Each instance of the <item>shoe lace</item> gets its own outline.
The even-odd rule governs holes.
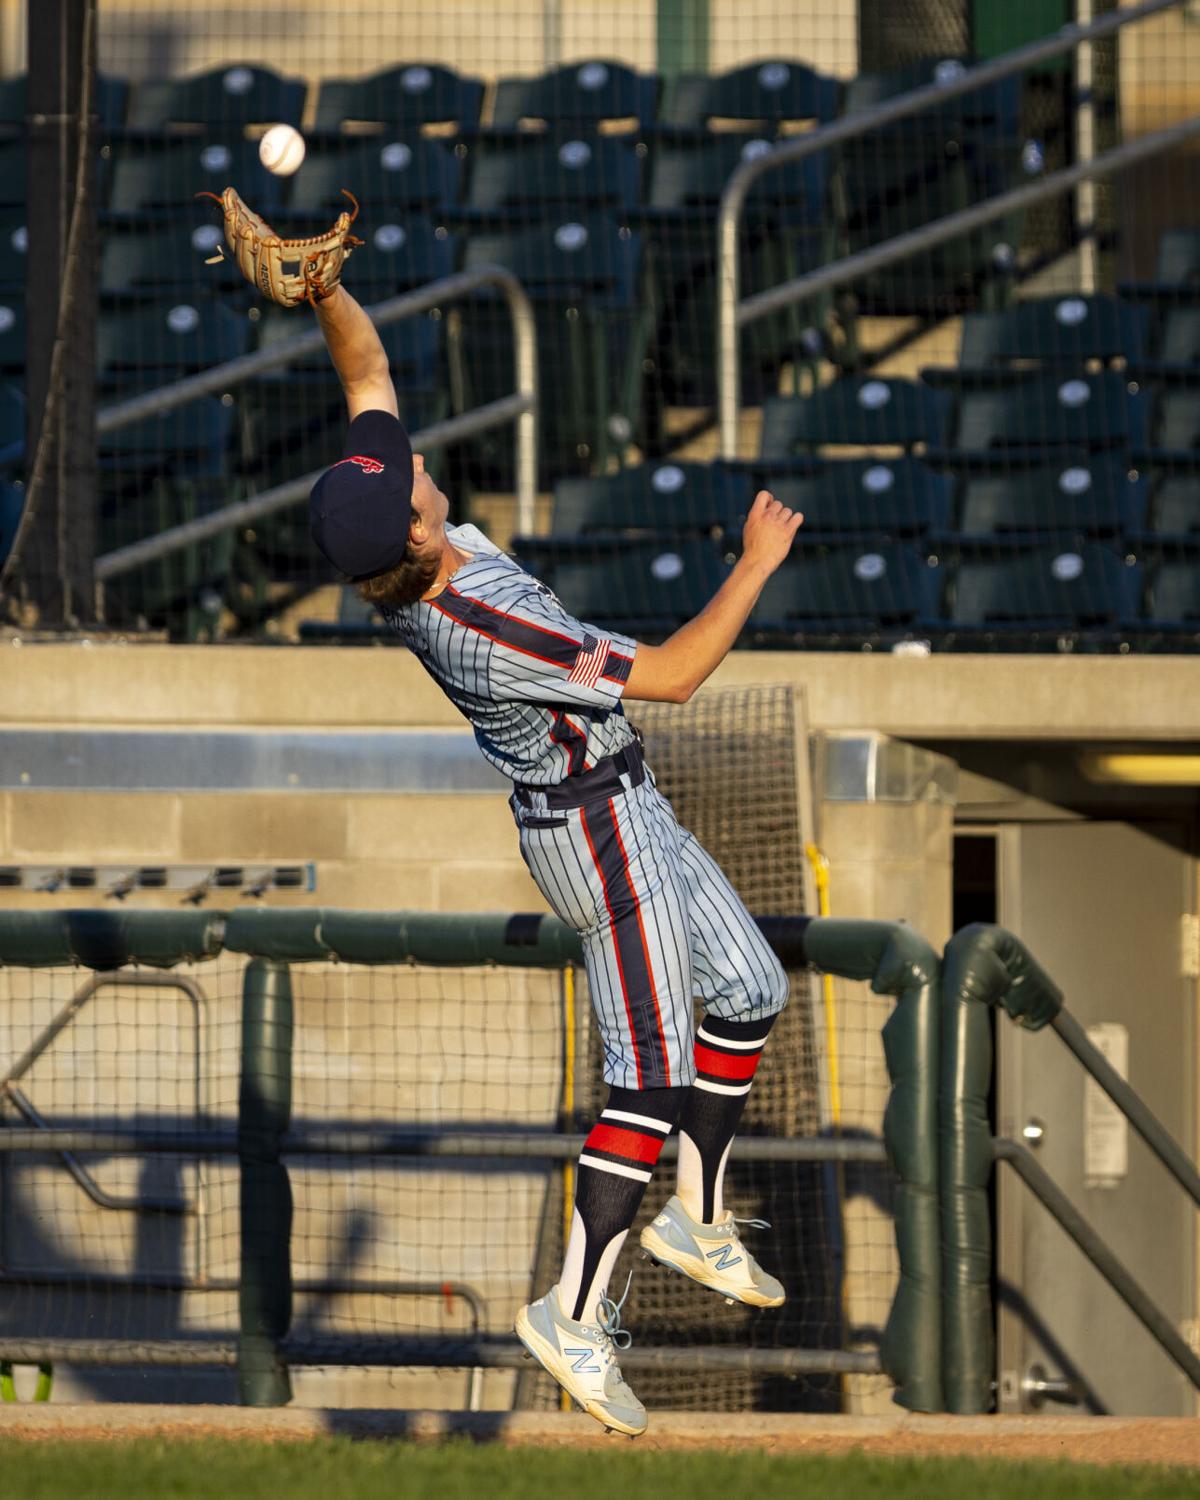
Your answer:
[[[735,1224],[745,1225],[752,1228],[763,1229],[770,1229],[772,1226],[770,1222],[757,1218],[740,1218],[735,1217],[731,1220]]]
[[[597,1320],[601,1331],[616,1349],[625,1351],[632,1345],[632,1334],[621,1327],[621,1311],[628,1297],[632,1276],[632,1270],[628,1276],[626,1286],[620,1299],[615,1301],[606,1295],[601,1296],[597,1305]]]

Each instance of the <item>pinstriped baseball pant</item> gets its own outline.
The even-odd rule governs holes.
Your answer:
[[[586,975],[604,1048],[604,1079],[611,1086],[642,1089],[690,1085],[694,1079],[694,1002],[699,998],[706,1012],[733,1021],[751,1021],[777,1013],[786,1003],[789,983],[781,966],[718,864],[691,833],[681,828],[668,801],[656,789],[649,771],[639,785],[625,772],[614,783],[622,789],[571,808],[549,807],[545,795],[532,789],[510,802],[519,828],[521,855],[553,912],[582,935]]]

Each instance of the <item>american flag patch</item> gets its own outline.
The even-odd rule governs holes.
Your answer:
[[[574,664],[567,678],[567,682],[581,685],[590,688],[595,686],[601,675],[610,650],[611,641],[604,639],[596,639],[589,634],[585,634]]]

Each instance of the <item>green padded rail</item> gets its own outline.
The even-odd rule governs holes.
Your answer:
[[[936,1124],[941,966],[935,951],[918,933],[899,923],[822,918],[811,921],[804,939],[808,957],[819,969],[851,979],[868,980],[874,993],[895,995],[898,1003],[883,1030],[883,1042],[892,1090],[884,1117],[884,1138],[890,1161],[899,1177],[895,1208],[895,1229],[901,1274],[881,1345],[881,1366],[896,1384],[895,1401],[910,1410],[942,1411],[941,1268]]]
[[[991,1236],[988,1191],[994,1152],[987,1107],[992,1071],[992,1041],[988,1007],[1000,1005],[1023,1026],[1034,1031],[1052,1022],[1062,1007],[1063,995],[1016,937],[996,925],[974,924],[957,931],[946,948],[943,961],[943,1010],[938,1105],[939,1150],[942,1199],[943,1368],[948,1411],[966,1415],[991,1410],[994,1372],[991,1272]]]
[[[162,968],[216,957],[222,950],[225,914],[213,911],[132,911],[101,909],[68,909],[45,912],[0,912],[0,966],[37,968],[79,965],[97,970],[114,970],[134,962]]]

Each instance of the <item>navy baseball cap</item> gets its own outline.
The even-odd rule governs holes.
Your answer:
[[[354,582],[388,571],[403,560],[408,543],[412,509],[413,461],[410,441],[399,419],[383,410],[370,410],[360,414],[349,424],[342,459],[325,472],[313,487],[310,496],[310,532],[317,547],[336,569]]]

